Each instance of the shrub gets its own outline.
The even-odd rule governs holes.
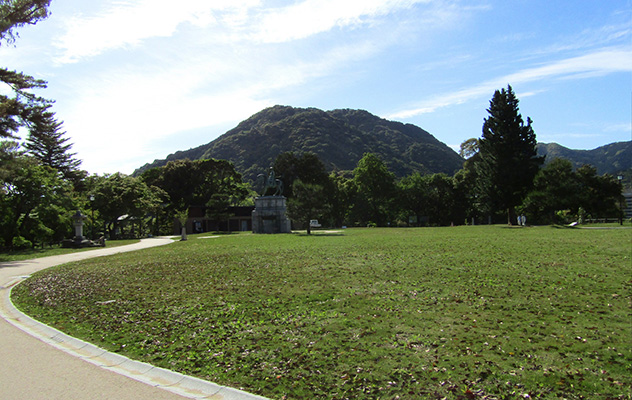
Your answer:
[[[32,248],[33,246],[32,242],[28,240],[21,236],[17,236],[13,238],[12,243],[12,247],[15,249],[23,249]]]

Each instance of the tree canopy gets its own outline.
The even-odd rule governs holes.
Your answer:
[[[395,175],[390,171],[385,163],[376,155],[368,152],[358,163],[354,171],[353,180],[357,189],[357,193],[355,207],[355,214],[358,220],[362,223],[374,223],[381,226],[385,225],[390,221],[391,213],[391,204],[394,197],[396,188],[395,183]]]
[[[531,125],[532,121],[528,117],[525,125],[518,106],[519,102],[513,91],[512,87],[508,86],[506,90],[504,88],[495,92],[488,110],[489,116],[484,120],[482,137],[479,141],[479,153],[480,157],[477,163],[479,174],[480,189],[492,203],[492,209],[503,209],[507,211],[508,224],[512,224],[515,220],[515,207],[519,205],[532,187],[533,180],[544,160],[537,156],[536,137]]]

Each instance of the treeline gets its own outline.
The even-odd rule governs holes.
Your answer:
[[[308,153],[298,156],[292,153],[284,153],[274,163],[275,174],[282,176],[285,183],[285,195],[289,200],[292,221],[301,221],[305,227],[310,219],[318,219],[326,226],[443,226],[450,225],[499,223],[507,221],[506,208],[497,208],[497,199],[492,199],[482,190],[477,164],[479,157],[472,157],[465,164],[464,168],[452,176],[437,174],[424,175],[416,173],[398,180],[381,159],[373,154],[366,154],[350,176],[335,174],[326,175],[324,166],[314,155]],[[515,215],[523,215],[532,224],[560,224],[590,218],[617,218],[621,215],[618,206],[621,193],[620,183],[610,175],[598,176],[594,167],[586,165],[574,171],[570,162],[562,159],[557,159],[537,171],[529,190],[516,208]],[[321,199],[314,205],[313,198]],[[516,224],[517,218],[509,222]],[[306,193],[305,186],[311,188]],[[300,191],[296,191],[297,183]]]

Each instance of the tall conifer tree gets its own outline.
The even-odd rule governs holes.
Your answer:
[[[38,111],[36,116],[32,118],[29,128],[29,135],[25,147],[41,164],[48,166],[58,171],[66,178],[70,178],[73,171],[76,171],[82,161],[74,159],[75,153],[70,153],[72,143],[67,143],[69,138],[63,136],[67,133],[61,130],[63,123],[56,120],[54,112],[48,111],[48,107]]]
[[[506,210],[509,225],[515,222],[515,207],[521,203],[532,186],[533,180],[544,160],[544,157],[538,157],[536,147],[536,136],[531,126],[532,121],[528,117],[525,125],[519,110],[518,101],[510,85],[505,89],[497,90],[490,102],[489,117],[484,120],[482,137],[479,142],[479,151],[480,159],[477,163],[479,175],[479,186],[482,196],[488,199],[491,203],[491,210]]]

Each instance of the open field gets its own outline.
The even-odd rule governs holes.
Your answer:
[[[355,229],[311,235],[265,235],[237,234],[178,242],[168,246],[89,260],[43,271],[13,289],[13,299],[23,311],[68,333],[133,358],[276,399],[513,398],[626,399],[632,398],[631,230],[546,227],[522,228],[480,226],[470,227],[402,229]]]
[[[37,258],[80,252],[93,250],[99,248],[84,248],[80,249],[64,248],[58,245],[41,248],[29,249],[16,251],[0,252],[0,262],[19,261]],[[140,241],[137,239],[133,239],[129,240],[114,240],[112,241],[108,240],[106,244],[107,247],[116,247],[136,243]]]

